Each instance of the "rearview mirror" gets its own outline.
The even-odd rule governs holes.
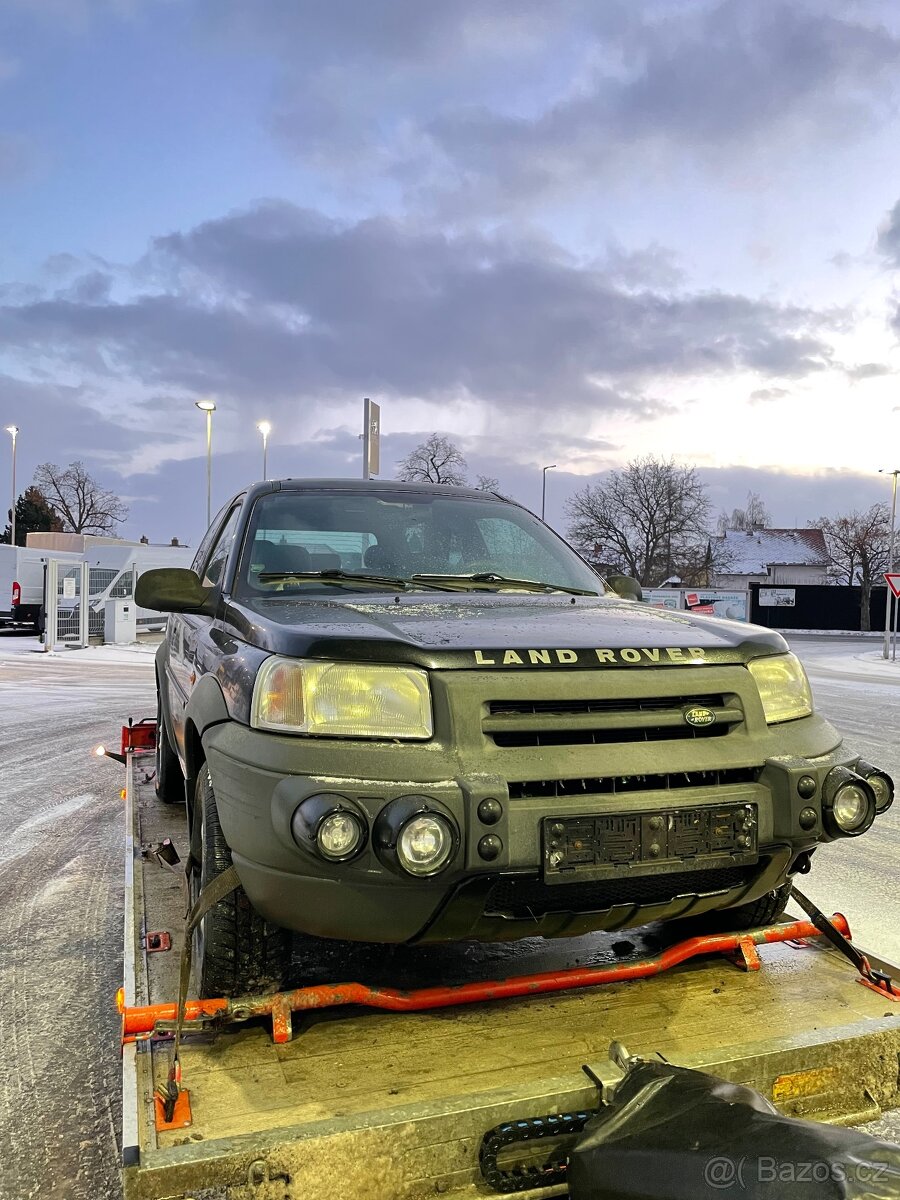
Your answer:
[[[140,607],[162,612],[211,613],[210,601],[213,589],[203,586],[198,576],[193,570],[185,568],[162,568],[147,571],[139,577],[135,591],[135,602]]]
[[[622,575],[611,575],[605,577],[606,583],[619,597],[627,600],[642,601],[642,588],[638,581],[630,577]]]

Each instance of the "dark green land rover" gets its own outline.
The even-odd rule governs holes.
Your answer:
[[[727,909],[731,929],[769,922],[783,910],[793,874],[806,871],[818,843],[864,833],[893,800],[891,778],[843,749],[835,728],[815,712],[805,671],[779,634],[753,626],[646,607],[631,580],[605,582],[552,531],[521,506],[483,492],[448,486],[338,480],[287,480],[254,485],[224,507],[201,543],[192,570],[149,571],[139,580],[137,604],[171,613],[156,662],[158,693],[157,791],[162,801],[187,803],[195,894],[233,862],[243,885],[206,914],[195,939],[204,996],[279,987],[289,966],[292,935],[398,943],[572,935]]]

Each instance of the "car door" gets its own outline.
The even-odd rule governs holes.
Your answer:
[[[197,663],[198,643],[210,626],[214,618],[199,614],[178,613],[170,615],[167,625],[167,686],[168,708],[172,734],[180,757],[184,762],[184,711],[198,677]],[[200,545],[192,567],[200,577],[205,586],[216,586],[220,580],[234,539],[243,498],[240,497],[221,510]]]

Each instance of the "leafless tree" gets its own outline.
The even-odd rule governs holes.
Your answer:
[[[81,462],[75,461],[64,469],[52,463],[41,464],[35,471],[34,482],[62,523],[64,530],[68,532],[104,535],[111,535],[128,516],[128,508],[116,494],[102,487],[90,476]]]
[[[467,482],[467,463],[461,451],[449,438],[442,434],[433,433],[422,443],[414,449],[399,463],[398,478],[403,481],[440,483],[465,486]]]
[[[860,629],[865,631],[870,629],[870,604],[872,587],[888,568],[890,536],[890,519],[887,505],[878,503],[862,513],[854,511],[848,514],[832,518],[821,517],[810,525],[824,532],[829,555],[829,573],[838,583],[850,585],[860,584]]]
[[[748,490],[746,508],[734,508],[730,516],[724,512],[720,514],[718,521],[718,531],[721,536],[726,530],[743,531],[769,527],[772,519],[761,497],[756,493]]]
[[[710,507],[705,488],[693,468],[685,467],[650,455],[630,461],[622,471],[612,471],[604,482],[578,490],[567,502],[570,540],[589,558],[611,564],[649,587],[677,574],[686,579],[695,573],[705,557],[709,541],[707,529]]]

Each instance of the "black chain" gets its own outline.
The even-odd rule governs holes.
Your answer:
[[[561,1148],[541,1165],[516,1166],[508,1170],[501,1169],[497,1163],[498,1153],[508,1145],[520,1142],[526,1143],[542,1139],[576,1134],[582,1131],[588,1120],[597,1114],[597,1110],[583,1110],[575,1112],[523,1119],[494,1127],[484,1135],[479,1152],[479,1161],[482,1177],[491,1189],[504,1193],[532,1189],[565,1183],[567,1168],[567,1155]]]

